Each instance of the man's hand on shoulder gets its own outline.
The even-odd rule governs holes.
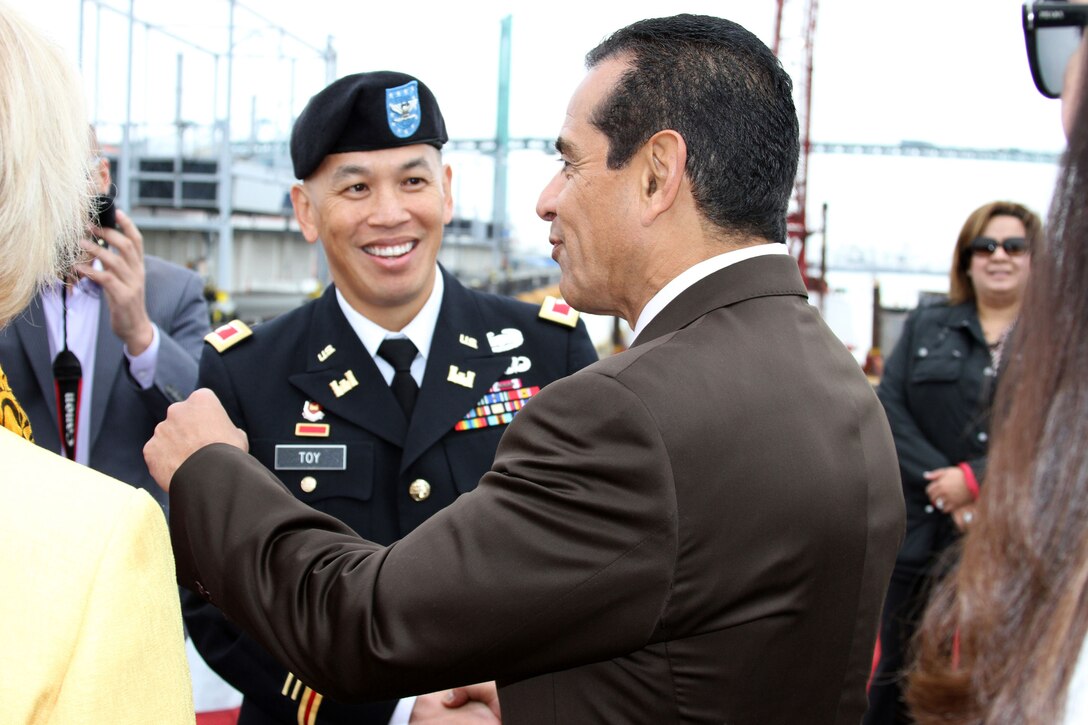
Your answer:
[[[227,443],[248,452],[248,440],[245,432],[235,426],[213,392],[203,387],[193,392],[186,401],[172,404],[168,409],[166,419],[156,427],[154,435],[144,447],[144,457],[151,474],[161,488],[168,492],[173,474],[196,451],[213,443]]]
[[[136,356],[145,351],[153,339],[152,324],[146,309],[144,256],[142,236],[135,224],[119,210],[116,216],[122,230],[98,229],[95,234],[105,240],[113,251],[107,250],[90,241],[82,240],[80,245],[93,258],[101,262],[102,270],[95,269],[91,263],[76,265],[77,272],[99,284],[108,301],[112,330],[123,342],[130,355]]]

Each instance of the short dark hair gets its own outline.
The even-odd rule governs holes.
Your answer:
[[[752,234],[778,242],[786,241],[786,217],[799,156],[798,122],[792,96],[792,81],[770,49],[742,26],[718,17],[684,14],[670,17],[642,20],[615,32],[585,56],[588,69],[609,58],[621,58],[630,64],[610,96],[600,103],[590,120],[609,140],[608,167],[623,168],[652,135],[665,128],[677,131],[687,143],[687,172],[697,207],[707,220],[728,232]]]

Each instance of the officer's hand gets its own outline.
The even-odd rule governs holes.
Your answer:
[[[112,330],[123,342],[129,354],[135,356],[145,351],[153,339],[152,324],[146,309],[144,253],[142,236],[135,224],[122,212],[117,210],[117,219],[122,231],[111,229],[94,229],[95,235],[109,242],[110,251],[93,242],[84,239],[79,243],[92,260],[76,266],[77,272],[99,284],[107,298]],[[94,258],[101,262],[102,270],[95,269],[92,265]]]
[[[410,722],[420,725],[441,724],[455,725],[459,723],[501,723],[501,716],[496,688],[494,682],[490,682],[419,696],[412,711]]]
[[[177,469],[196,451],[213,443],[227,443],[248,452],[248,441],[245,433],[233,424],[213,392],[204,387],[193,392],[186,401],[172,404],[168,409],[167,418],[156,427],[154,435],[144,447],[143,452],[151,475],[164,491],[169,491],[170,482]]]

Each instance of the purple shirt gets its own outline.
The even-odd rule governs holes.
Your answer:
[[[82,372],[82,390],[77,420],[76,461],[87,466],[89,458],[90,417],[101,300],[101,287],[90,280],[82,279],[67,292],[67,347],[80,361]],[[41,294],[46,323],[50,360],[54,359],[59,351],[63,349],[65,336],[60,282],[45,289]],[[148,389],[153,382],[159,346],[159,330],[153,323],[153,340],[147,349],[138,356],[131,356],[125,347],[124,354],[129,364],[129,370],[141,388]]]

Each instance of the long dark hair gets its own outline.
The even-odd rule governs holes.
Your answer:
[[[1088,430],[1088,89],[1082,85],[1080,105],[1050,210],[1046,240],[1033,255],[1032,275],[997,395],[987,475],[976,522],[964,540],[960,565],[935,592],[919,633],[917,666],[911,677],[908,699],[920,723],[1052,723],[1061,720],[1069,682],[1088,629]]]

